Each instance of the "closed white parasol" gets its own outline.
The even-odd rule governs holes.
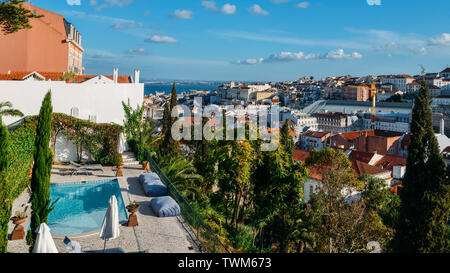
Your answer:
[[[58,253],[58,251],[54,242],[49,228],[46,223],[42,223],[38,228],[36,232],[37,232],[37,236],[35,244],[32,253]]]

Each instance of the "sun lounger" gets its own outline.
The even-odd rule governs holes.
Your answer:
[[[74,166],[70,166],[71,172],[72,177],[75,174],[81,174],[92,175],[92,172],[90,170],[86,169],[79,168]]]
[[[75,162],[71,161],[70,160],[70,164],[81,169],[94,170],[98,170],[104,172],[103,166],[100,164],[79,164]]]

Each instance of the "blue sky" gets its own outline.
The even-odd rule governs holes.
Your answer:
[[[197,0],[31,0],[33,4],[63,15],[83,34],[84,64],[87,74],[111,74],[114,67],[119,67],[119,74],[130,74],[134,68],[141,70],[141,77],[146,79],[212,80],[278,81],[283,80],[294,80],[305,75],[319,77],[350,74],[358,76],[401,73],[416,74],[420,72],[419,63],[430,72],[440,71],[450,64],[450,0],[273,0],[248,1],[244,0],[207,1]]]

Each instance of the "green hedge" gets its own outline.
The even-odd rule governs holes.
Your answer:
[[[15,199],[24,191],[26,187],[30,185],[30,179],[29,174],[33,161],[33,155],[36,126],[35,124],[26,121],[16,129],[10,133],[11,153],[11,160],[8,175],[12,198]]]

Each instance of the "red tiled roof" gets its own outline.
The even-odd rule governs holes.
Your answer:
[[[322,138],[330,134],[329,132],[322,132],[312,131],[308,131],[301,136],[304,136],[316,138]]]
[[[374,155],[374,153],[365,152],[359,151],[352,151],[349,158],[352,161],[360,161],[365,163],[369,163],[372,159]]]
[[[294,161],[296,162],[300,161],[304,162],[310,155],[310,152],[302,150],[295,150],[294,157]]]
[[[446,147],[443,151],[443,153],[450,153],[450,146]]]
[[[369,136],[373,136],[375,135],[375,131],[373,130],[361,130],[363,131],[359,131],[345,132],[340,134],[340,135],[348,140],[353,140],[362,135]]]
[[[390,155],[385,155],[382,159],[375,163],[375,166],[380,167],[381,167],[386,170],[393,171],[394,166],[406,166],[407,162],[407,158],[403,157],[396,156]]]
[[[22,81],[24,77],[34,72],[17,71],[13,71],[9,74],[0,74],[0,80],[6,81],[10,81],[15,80]],[[43,76],[44,76],[46,81],[50,80],[53,81],[61,81],[61,76],[64,74],[61,72],[36,72],[38,73]],[[91,79],[97,76],[98,75],[76,75],[74,81],[76,83],[81,83]],[[119,76],[118,79],[118,83],[131,83],[131,77],[129,76]],[[112,80],[114,76],[110,75],[106,75],[104,76]]]
[[[387,172],[389,171],[375,166],[372,166],[366,163],[356,160],[352,160],[353,167],[359,176],[366,174],[374,175]]]
[[[450,73],[450,68],[447,68],[440,73]]]

